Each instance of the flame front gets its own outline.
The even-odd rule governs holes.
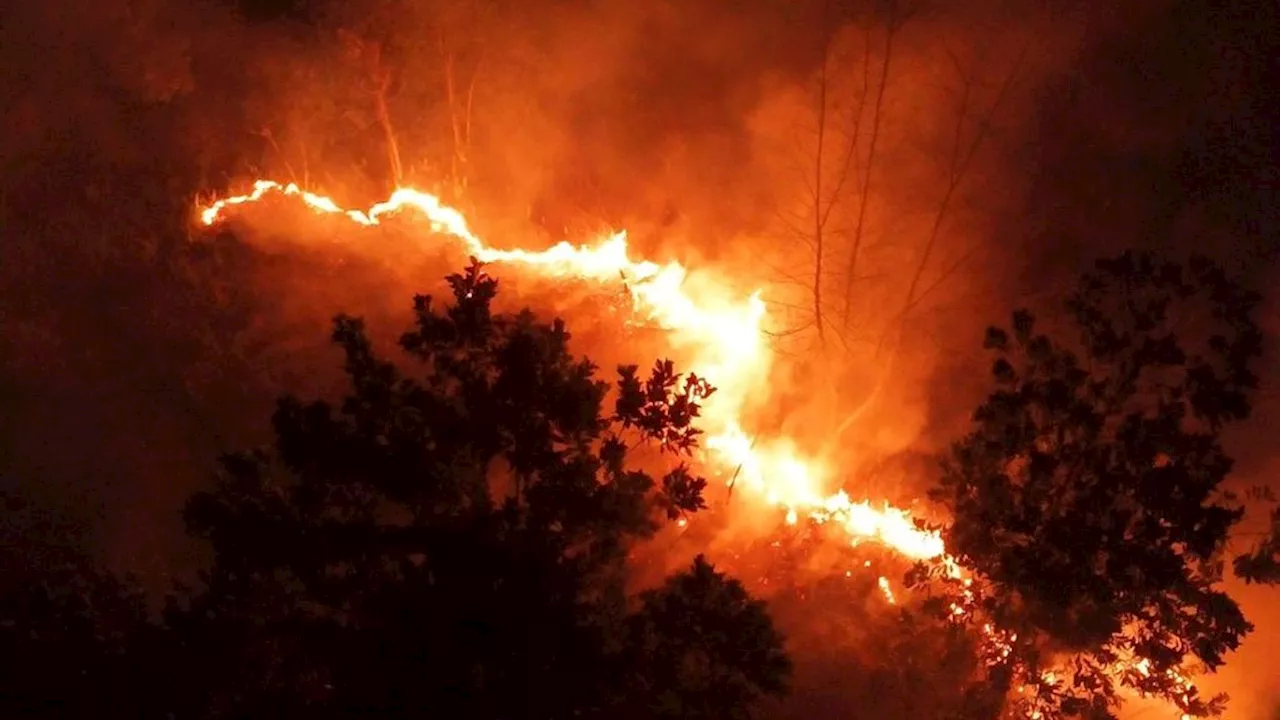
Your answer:
[[[341,215],[362,226],[378,225],[381,218],[406,210],[416,210],[436,232],[450,234],[462,242],[467,252],[483,262],[519,264],[550,276],[579,278],[603,282],[626,281],[637,314],[666,331],[672,343],[686,350],[692,359],[689,370],[709,379],[718,390],[702,407],[701,429],[705,434],[705,462],[759,499],[782,510],[790,524],[804,517],[843,528],[853,543],[872,539],[914,560],[937,558],[946,551],[938,533],[919,529],[908,512],[885,504],[878,507],[867,501],[854,501],[842,490],[832,493],[823,489],[831,480],[816,457],[807,457],[784,439],[771,440],[750,436],[741,421],[751,388],[761,387],[772,367],[772,354],[764,339],[765,306],[759,292],[741,296],[724,287],[700,287],[692,293],[687,270],[677,262],[662,264],[631,258],[625,233],[610,234],[593,244],[576,246],[564,241],[540,252],[491,248],[471,230],[464,216],[433,195],[410,188],[398,188],[387,200],[362,211],[342,208],[330,198],[269,180],[258,180],[249,194],[223,198],[201,209],[200,218],[205,225],[215,225],[229,208],[259,201],[273,192],[297,198],[318,213]]]
[[[201,223],[214,226],[229,208],[259,201],[273,193],[295,197],[320,214],[340,215],[361,226],[379,225],[381,217],[415,209],[436,232],[452,235],[463,243],[468,254],[483,262],[522,265],[552,277],[569,277],[605,282],[626,281],[637,314],[666,331],[672,344],[686,350],[693,359],[688,369],[708,379],[718,391],[703,404],[700,428],[705,434],[705,464],[762,501],[781,510],[790,525],[802,517],[843,530],[852,544],[868,541],[878,542],[911,560],[941,559],[948,573],[969,587],[972,582],[960,566],[948,556],[940,534],[920,528],[907,510],[855,500],[842,490],[824,490],[833,480],[818,458],[807,456],[784,438],[753,438],[742,426],[749,391],[766,383],[773,357],[762,333],[766,310],[759,291],[743,297],[728,287],[713,285],[691,289],[687,270],[677,262],[662,264],[630,258],[625,232],[608,235],[594,244],[577,246],[563,241],[544,251],[504,250],[490,247],[471,231],[464,216],[433,195],[411,188],[398,188],[387,200],[362,211],[343,208],[328,197],[303,190],[296,185],[258,179],[250,193],[223,198],[200,209]],[[990,663],[1007,660],[1017,636],[987,624],[982,627]],[[1149,660],[1119,661],[1113,671],[1149,674]],[[964,604],[952,604],[953,615],[964,616],[972,611],[973,592],[964,590]],[[897,602],[887,577],[879,577],[878,586],[887,603]],[[1170,675],[1188,694],[1195,686],[1172,669]],[[1040,680],[1052,684],[1052,675]]]

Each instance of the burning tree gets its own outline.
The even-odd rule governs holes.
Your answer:
[[[790,665],[764,606],[702,559],[658,588],[635,597],[626,586],[628,545],[653,534],[662,523],[701,509],[704,483],[682,460],[696,444],[699,403],[714,391],[705,381],[660,361],[646,379],[633,367],[621,367],[612,414],[604,411],[608,390],[589,361],[571,356],[564,324],[538,322],[530,312],[504,316],[490,312],[498,284],[475,264],[449,279],[455,303],[439,310],[426,295],[415,300],[416,327],[401,338],[400,346],[424,365],[416,380],[376,355],[360,320],[338,317],[333,337],[344,352],[352,390],[340,406],[285,398],[278,404],[275,450],[229,456],[217,490],[194,497],[186,512],[190,529],[210,541],[215,556],[206,591],[169,621],[208,673],[179,670],[175,699],[239,715],[276,714],[336,717],[365,712],[482,717],[743,717],[760,697],[782,694]],[[662,475],[634,467],[628,449],[646,442],[657,448]]]
[[[1067,307],[1079,333],[1079,354],[1069,342],[1040,332],[1031,313],[1015,312],[1011,330],[990,328],[985,345],[997,354],[992,371],[997,388],[975,413],[976,429],[952,448],[937,494],[955,515],[943,536],[958,563],[979,573],[969,617],[1014,632],[999,668],[1006,683],[1024,683],[1024,694],[1016,704],[1045,717],[1111,717],[1121,686],[1170,700],[1192,716],[1220,713],[1224,698],[1200,699],[1181,668],[1189,660],[1214,671],[1251,629],[1234,600],[1217,588],[1228,533],[1244,513],[1223,485],[1233,464],[1220,443],[1221,429],[1250,415],[1250,395],[1258,383],[1248,364],[1260,351],[1261,334],[1251,315],[1259,297],[1237,285],[1219,267],[1200,257],[1183,266],[1148,254],[1127,253],[1098,263],[1068,299]],[[1192,315],[1196,300],[1209,311],[1207,319]]]

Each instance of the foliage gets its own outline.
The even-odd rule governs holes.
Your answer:
[[[134,588],[93,567],[89,561],[59,553],[57,558],[45,556],[39,567],[5,558],[3,583],[0,587],[0,715],[7,717],[100,717],[103,707],[127,707],[137,700],[137,668],[128,658],[140,638],[146,617],[140,594]]]
[[[659,362],[645,379],[632,367],[621,367],[613,413],[603,412],[608,386],[595,378],[593,365],[569,354],[563,323],[540,323],[528,311],[512,316],[490,313],[498,283],[475,264],[449,279],[456,303],[438,310],[429,296],[415,300],[416,326],[399,345],[424,366],[416,379],[377,356],[358,319],[338,317],[333,338],[344,349],[352,393],[339,405],[284,398],[275,416],[275,451],[229,456],[217,490],[194,497],[186,512],[190,529],[211,542],[215,557],[208,593],[172,617],[174,626],[185,623],[243,671],[203,689],[206,706],[237,714],[296,712],[322,717],[368,712],[410,715],[428,711],[465,717],[563,717],[624,712],[643,717],[742,717],[759,697],[782,693],[789,665],[764,607],[701,559],[657,590],[632,598],[625,587],[628,544],[652,534],[663,521],[701,509],[704,483],[682,460],[695,445],[699,403],[714,391],[703,379],[676,374],[670,362]],[[658,449],[662,475],[633,467],[628,446],[646,440]]]
[[[996,353],[992,371],[997,388],[974,414],[975,430],[953,447],[936,494],[955,515],[943,534],[959,563],[979,573],[973,617],[1018,632],[1009,664],[1030,679],[1067,654],[1073,671],[1068,682],[1038,683],[1051,715],[1105,717],[1114,705],[1117,685],[1167,697],[1194,714],[1212,712],[1217,703],[1184,694],[1176,672],[1187,657],[1215,670],[1251,628],[1232,599],[1213,586],[1220,577],[1224,542],[1242,513],[1221,486],[1233,466],[1218,440],[1222,427],[1250,415],[1249,393],[1257,386],[1248,362],[1260,352],[1260,333],[1251,316],[1258,297],[1234,284],[1220,268],[1199,257],[1184,266],[1148,254],[1128,253],[1098,263],[1069,298],[1066,305],[1080,333],[1081,356],[1066,343],[1039,332],[1031,313],[1015,312],[1011,330],[990,328],[985,345]],[[1209,309],[1209,323],[1194,324],[1185,312],[1198,299]],[[1149,672],[1108,670],[1134,657],[1147,658]],[[1192,345],[1187,338],[1203,335],[1203,345]]]
[[[1275,492],[1266,486],[1251,489],[1248,499],[1265,502],[1272,505],[1269,528],[1262,533],[1263,537],[1250,551],[1235,558],[1234,563],[1235,574],[1244,579],[1247,583],[1280,584],[1280,507],[1275,507],[1276,499]]]
[[[741,584],[719,573],[701,556],[696,557],[690,571],[671,577],[663,587],[643,593],[641,608],[627,620],[628,667],[639,716],[679,718],[746,718],[760,695],[783,695],[791,666],[762,603],[751,599]]]

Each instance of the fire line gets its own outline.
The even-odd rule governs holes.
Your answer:
[[[769,504],[781,508],[790,525],[803,517],[842,528],[853,542],[877,541],[914,560],[934,559],[945,553],[940,535],[918,528],[908,511],[864,500],[855,502],[846,492],[824,493],[821,488],[825,473],[818,460],[802,456],[789,442],[754,438],[745,431],[741,420],[749,389],[765,378],[773,359],[761,332],[766,310],[759,292],[740,298],[727,289],[695,297],[686,284],[687,270],[677,262],[662,264],[631,258],[625,233],[610,234],[587,246],[561,242],[541,252],[492,248],[471,231],[464,216],[432,195],[410,188],[397,189],[387,200],[366,210],[344,209],[328,197],[303,190],[296,185],[258,179],[250,193],[220,199],[200,209],[200,220],[206,227],[218,223],[231,208],[259,201],[273,193],[297,198],[318,213],[344,216],[362,226],[378,225],[384,217],[415,209],[435,231],[456,237],[468,253],[485,263],[521,265],[549,276],[613,282],[625,277],[637,314],[671,334],[695,358],[687,369],[709,379],[718,390],[702,407],[706,462],[711,468],[736,476],[736,482]]]

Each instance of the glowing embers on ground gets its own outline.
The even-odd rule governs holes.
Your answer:
[[[259,179],[250,193],[223,198],[200,209],[200,220],[206,225],[216,224],[230,208],[259,201],[274,193],[297,198],[318,213],[343,216],[362,226],[379,225],[383,217],[413,209],[435,231],[460,239],[467,253],[484,262],[521,265],[545,275],[608,282],[625,281],[636,312],[644,322],[665,329],[671,342],[693,358],[687,370],[709,379],[718,390],[702,407],[701,428],[705,434],[704,460],[712,470],[731,477],[754,497],[783,510],[791,524],[803,517],[840,526],[853,541],[871,540],[883,543],[911,559],[930,559],[945,553],[939,535],[919,529],[907,511],[853,500],[842,490],[832,494],[824,490],[825,478],[818,459],[806,457],[785,439],[767,440],[749,437],[742,424],[743,410],[752,391],[766,386],[773,359],[762,332],[766,309],[759,293],[744,294],[713,280],[692,283],[684,266],[674,262],[663,264],[630,258],[625,233],[610,234],[591,244],[576,246],[564,241],[542,251],[492,248],[470,229],[464,216],[430,194],[410,188],[397,189],[387,200],[364,210],[345,209],[329,198],[290,185]]]

